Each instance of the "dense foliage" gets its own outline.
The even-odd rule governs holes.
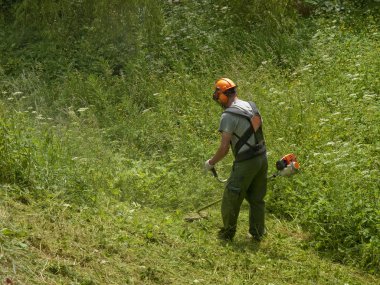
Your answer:
[[[210,99],[212,84],[217,77],[227,76],[238,82],[240,97],[257,101],[265,120],[265,130],[271,166],[283,153],[296,152],[303,170],[297,177],[270,182],[268,197],[268,211],[279,217],[297,221],[312,235],[307,244],[338,261],[361,266],[371,272],[378,272],[380,256],[379,126],[380,122],[379,97],[379,22],[377,1],[250,1],[237,0],[231,1],[138,1],[94,1],[2,0],[0,4],[0,185],[10,187],[7,193],[26,203],[52,198],[80,207],[84,205],[97,207],[105,198],[165,210],[190,209],[221,195],[209,179],[201,175],[202,162],[214,152],[219,139],[217,128],[220,110]],[[220,166],[220,172],[227,175],[229,158]],[[0,241],[13,238],[3,230]]]

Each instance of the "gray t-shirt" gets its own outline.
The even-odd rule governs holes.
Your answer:
[[[250,122],[246,118],[236,115],[229,113],[223,113],[221,116],[219,128],[219,132],[224,132],[228,133],[233,134],[231,140],[233,153],[235,153],[235,146],[239,139],[250,126]],[[240,99],[236,99],[230,107],[239,108],[243,110],[249,111],[250,113],[254,113],[249,103]],[[253,146],[257,143],[253,134],[247,141],[249,145]],[[242,153],[250,148],[245,144],[240,148],[239,153]]]

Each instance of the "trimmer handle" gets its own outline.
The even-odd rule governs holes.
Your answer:
[[[219,182],[224,183],[228,180],[226,179],[221,179],[219,178],[215,168],[214,168],[210,169],[210,170],[215,178],[219,181]]]

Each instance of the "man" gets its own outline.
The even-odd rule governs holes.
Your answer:
[[[221,78],[215,82],[215,91],[212,98],[219,103],[224,110],[220,121],[219,132],[221,132],[221,142],[219,147],[213,157],[205,162],[205,170],[212,170],[216,164],[226,156],[231,146],[235,158],[230,176],[224,191],[221,208],[223,223],[223,227],[219,232],[218,237],[225,240],[232,240],[236,232],[237,222],[242,202],[245,198],[250,205],[249,222],[249,233],[255,240],[260,241],[265,233],[265,225],[264,221],[265,211],[265,205],[264,198],[266,193],[267,181],[267,172],[268,166],[264,139],[262,131],[262,122],[260,114],[254,103],[241,100],[237,98],[237,85],[231,80],[227,78]]]

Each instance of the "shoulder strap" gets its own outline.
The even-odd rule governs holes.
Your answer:
[[[230,107],[225,109],[224,111],[225,113],[229,113],[244,117],[250,120],[255,115],[259,115],[259,113],[258,108],[257,108],[255,103],[250,101],[248,101],[252,109],[252,113],[249,112],[245,110],[235,107]]]
[[[233,107],[228,108],[223,112],[232,114],[246,118],[249,122],[249,126],[247,129],[239,139],[237,142],[235,146],[235,156],[237,155],[241,147],[246,143],[249,147],[253,147],[247,144],[248,139],[253,135],[251,134],[255,134],[255,131],[251,123],[251,121],[252,117],[256,114],[258,114],[258,110],[256,106],[253,102],[249,102],[250,105],[253,110],[253,114],[250,113],[241,109]]]

